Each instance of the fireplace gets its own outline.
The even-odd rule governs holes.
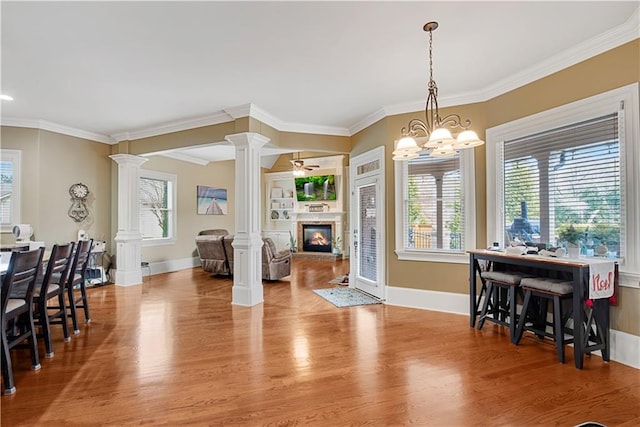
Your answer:
[[[331,244],[332,236],[332,224],[306,223],[308,224],[301,224],[301,234],[302,250],[305,252],[331,252],[332,250]]]

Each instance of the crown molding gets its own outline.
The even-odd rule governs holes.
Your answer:
[[[115,144],[116,142],[108,136],[71,127],[55,123],[37,119],[26,119],[3,117],[1,120],[0,125],[5,126],[9,126],[39,129],[89,140],[111,145]]]
[[[587,40],[547,59],[537,64],[498,82],[485,89],[441,98],[439,100],[439,107],[445,107],[486,101],[574,65],[638,38],[640,34],[640,6],[631,15],[623,24],[607,32]],[[349,128],[351,136],[387,116],[416,112],[424,110],[424,100],[407,103],[385,106],[359,121]]]
[[[350,135],[354,135],[364,129],[375,123],[380,120],[392,114],[388,114],[387,107],[384,107],[380,109],[361,119],[349,128]]]
[[[484,102],[515,89],[591,58],[636,39],[640,37],[640,6],[632,14],[623,24],[607,32],[594,37],[555,55],[531,67],[493,84],[483,91],[478,92]]]
[[[424,101],[415,101],[410,103],[385,106],[363,118],[348,128],[285,122],[255,105],[250,103],[228,108],[218,112],[201,117],[172,122],[145,129],[118,133],[108,136],[46,121],[34,119],[2,118],[0,125],[5,126],[27,127],[41,129],[112,145],[122,141],[139,139],[206,126],[222,123],[244,117],[254,118],[279,131],[341,136],[351,136],[380,120],[389,116],[420,111],[424,110]],[[594,37],[549,58],[531,67],[489,86],[485,89],[446,97],[439,99],[440,108],[486,101],[583,61],[638,38],[640,33],[640,8],[637,8],[625,23],[601,35]]]
[[[207,165],[210,162],[201,158],[190,156],[182,153],[176,152],[165,152],[163,153],[155,153],[158,155],[165,157],[192,163],[197,164],[203,166]]]
[[[215,113],[200,117],[177,121],[167,123],[153,127],[129,132],[124,132],[111,135],[114,140],[120,142],[120,141],[141,139],[165,134],[187,130],[207,126],[228,122],[233,118],[223,111]]]
[[[235,119],[248,116],[268,125],[279,131],[328,135],[343,136],[351,136],[349,129],[341,127],[336,127],[294,123],[286,122],[280,119],[254,104],[251,103],[233,107],[223,110]]]

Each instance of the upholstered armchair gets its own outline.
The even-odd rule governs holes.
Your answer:
[[[262,276],[263,280],[278,280],[291,274],[291,266],[292,254],[289,249],[284,249],[278,252],[272,239],[266,237],[262,239],[264,243],[262,249]]]
[[[224,236],[229,234],[228,230],[224,229],[206,229],[208,230],[203,230],[199,232],[198,236],[207,235],[211,235]]]
[[[286,249],[278,252],[272,239],[270,238],[263,238],[262,255],[262,280],[278,280],[291,274],[291,262],[292,256],[290,250]],[[226,235],[223,240],[225,250],[227,256],[230,274],[234,275],[234,249],[232,245],[234,239],[234,235]]]
[[[203,270],[215,274],[227,275],[231,274],[229,268],[228,262],[223,244],[223,239],[224,235],[214,234],[204,234],[196,237],[196,243]]]
[[[234,275],[234,249],[232,245],[234,239],[234,235],[226,235],[223,239],[223,243],[227,259],[229,270],[229,274]]]

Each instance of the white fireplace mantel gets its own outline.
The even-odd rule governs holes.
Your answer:
[[[339,236],[344,241],[345,238],[344,233],[344,219],[347,212],[339,211],[315,212],[298,212],[300,211],[292,213],[291,219],[294,226],[294,232],[299,242],[302,242],[301,230],[302,230],[301,224],[318,223],[332,223],[334,226],[335,236]],[[299,246],[299,250],[301,250],[302,243]]]
[[[291,212],[291,220],[296,222],[303,221],[335,221],[336,223],[340,222],[340,223],[344,220],[344,216],[347,212],[342,211],[312,212]]]

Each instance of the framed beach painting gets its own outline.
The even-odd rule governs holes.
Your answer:
[[[228,213],[227,200],[227,191],[226,189],[197,185],[197,214],[206,215],[224,215]]]

